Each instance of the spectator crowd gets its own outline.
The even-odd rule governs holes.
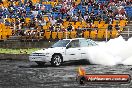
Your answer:
[[[24,35],[26,29],[34,30],[38,30],[41,32],[45,32],[44,30],[46,29],[50,31],[63,31],[63,32],[67,30],[68,31],[72,31],[76,30],[80,28],[90,28],[94,27],[97,28],[98,26],[99,25],[94,25],[94,22],[97,21],[100,23],[102,21],[106,22],[104,23],[109,25],[113,24],[113,21],[116,20],[120,21],[121,20],[127,20],[128,17],[126,13],[125,8],[127,6],[132,6],[132,1],[130,0],[59,0],[61,1],[55,0],[41,0],[38,2],[34,2],[34,0],[24,0],[26,1],[20,0],[2,0],[4,1],[0,1],[0,19],[2,19],[1,23],[3,23],[7,26],[10,26],[14,28],[19,30],[20,35]],[[77,22],[81,22],[82,23],[78,26],[74,26]],[[116,29],[119,30],[119,26],[121,26],[117,24],[120,22],[117,22]],[[85,24],[87,25],[83,26],[83,22],[87,23]],[[111,31],[112,27],[109,26],[108,27]],[[64,23],[69,22],[67,25]],[[24,30],[24,31],[22,30],[23,28]],[[4,3],[7,2],[6,4]]]

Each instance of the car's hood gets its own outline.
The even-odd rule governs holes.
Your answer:
[[[33,52],[34,53],[48,53],[57,52],[61,52],[66,48],[64,47],[56,47],[54,48],[46,48]]]

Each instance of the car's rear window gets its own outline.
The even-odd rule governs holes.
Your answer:
[[[52,48],[57,47],[66,47],[66,45],[71,41],[69,40],[60,40],[57,42],[53,45],[52,44]]]

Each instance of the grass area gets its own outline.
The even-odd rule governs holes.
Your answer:
[[[40,50],[40,48],[36,48],[28,49],[10,49],[0,48],[0,53],[11,54],[30,54],[35,51],[38,50]]]

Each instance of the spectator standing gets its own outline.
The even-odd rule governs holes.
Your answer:
[[[120,33],[120,27],[118,23],[119,22],[116,22],[115,29],[119,31]]]
[[[108,30],[111,31],[113,27],[111,21],[108,25]]]
[[[55,31],[55,25],[51,24],[49,28],[49,30],[52,31],[50,32]]]
[[[70,23],[67,29],[68,32],[69,30],[69,32],[73,30],[73,27],[71,23]]]
[[[55,17],[50,17],[49,20],[53,26],[54,24],[55,26],[56,21],[57,22],[54,18]]]

